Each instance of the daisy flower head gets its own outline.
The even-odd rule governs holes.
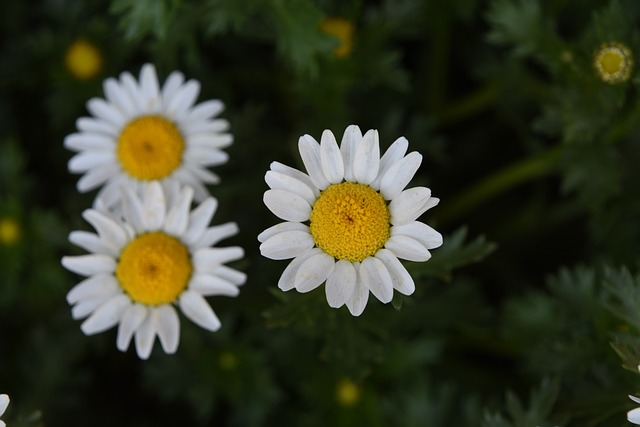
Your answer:
[[[6,410],[10,402],[10,399],[8,395],[4,394],[0,394],[0,416],[2,416]],[[0,422],[0,427],[6,427],[6,425],[1,419]]]
[[[405,188],[421,164],[422,156],[416,152],[406,153],[409,143],[404,137],[398,138],[381,158],[378,131],[369,129],[363,136],[358,126],[352,125],[345,130],[340,147],[331,131],[325,129],[319,144],[312,136],[304,135],[299,140],[299,149],[307,174],[274,161],[264,179],[270,188],[264,195],[264,203],[277,216],[285,221],[267,229],[258,236],[262,256],[277,260],[294,258],[281,275],[278,285],[284,292],[294,288],[300,292],[309,292],[326,281],[325,290],[328,303],[334,309],[346,304],[352,315],[357,316],[363,312],[370,292],[383,303],[391,302],[394,289],[405,295],[411,295],[415,289],[413,279],[399,260],[426,261],[431,257],[429,250],[442,245],[442,235],[429,226],[416,220],[420,215],[439,202],[426,187]]]
[[[627,81],[630,77],[633,66],[633,56],[631,50],[623,43],[616,41],[606,43],[602,44],[594,54],[593,63],[597,73],[601,80],[610,84],[615,84]]]
[[[73,288],[67,295],[74,319],[88,318],[81,324],[81,330],[87,335],[97,334],[118,324],[117,347],[120,351],[126,351],[134,335],[137,354],[142,359],[147,359],[151,352],[156,334],[166,354],[172,354],[177,350],[180,331],[179,318],[174,306],[178,306],[185,316],[201,327],[211,331],[219,330],[221,323],[204,297],[220,295],[237,296],[246,278],[245,274],[223,264],[240,259],[245,255],[241,247],[211,247],[221,240],[237,233],[237,224],[231,223],[208,227],[217,207],[216,199],[208,198],[191,211],[193,189],[187,186],[181,187],[175,183],[167,191],[157,182],[151,182],[142,197],[130,189],[124,190],[122,216],[111,215],[103,210],[89,209],[83,212],[83,218],[94,227],[97,233],[72,231],[68,240],[91,253],[86,255],[62,257],[62,265],[69,270],[87,278]]]
[[[210,100],[194,105],[200,90],[200,84],[194,80],[185,81],[183,73],[173,71],[160,88],[154,65],[144,64],[138,81],[128,72],[121,73],[119,80],[110,77],[103,82],[105,99],[95,98],[88,101],[87,108],[93,117],[80,117],[76,123],[78,132],[68,135],[64,141],[65,147],[78,153],[69,160],[69,172],[83,174],[76,186],[81,193],[103,186],[98,196],[108,207],[118,204],[121,186],[134,187],[140,195],[151,181],[161,181],[165,186],[174,181],[194,187],[196,201],[203,201],[209,194],[204,184],[217,184],[220,178],[206,168],[223,164],[228,160],[228,155],[222,150],[232,144],[232,135],[228,133],[229,121],[215,117],[225,108],[220,100]]]

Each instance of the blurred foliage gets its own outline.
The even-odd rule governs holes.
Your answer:
[[[3,417],[10,426],[215,425],[375,426],[568,427],[627,425],[625,412],[635,406],[626,396],[640,391],[640,197],[640,104],[639,100],[640,4],[634,0],[489,0],[266,0],[42,0],[4,4],[0,25],[0,227],[0,279],[0,392],[11,395],[11,405]],[[215,335],[183,320],[179,352],[169,357],[156,348],[149,362],[116,350],[114,330],[87,338],[72,318],[64,297],[78,279],[60,267],[60,257],[78,251],[66,241],[69,231],[87,228],[80,216],[95,194],[78,194],[66,166],[71,154],[61,146],[91,97],[103,97],[102,80],[128,70],[136,75],[144,62],[155,62],[162,80],[175,69],[202,83],[199,100],[222,99],[235,141],[227,164],[216,169],[223,182],[210,190],[221,201],[215,222],[236,221],[242,232],[228,242],[245,247],[247,257],[235,265],[250,277],[237,299],[216,298],[212,303],[224,327]],[[264,174],[273,160],[300,168],[296,138],[305,133],[318,137],[326,127],[338,135],[351,123],[379,130],[383,150],[401,135],[425,158],[411,185],[429,186],[441,202],[422,217],[446,238],[427,263],[405,263],[416,281],[416,294],[382,305],[372,297],[361,318],[327,306],[323,288],[307,294],[283,293],[275,286],[286,264],[261,258],[256,235],[277,221],[263,205]],[[635,62],[629,80],[613,85],[602,80],[594,66],[594,53],[612,40],[628,46]],[[97,74],[79,81],[64,62],[69,48],[78,40],[88,41],[102,56]],[[354,24],[353,49],[344,57],[334,55],[341,40],[321,30],[321,21],[338,17]]]

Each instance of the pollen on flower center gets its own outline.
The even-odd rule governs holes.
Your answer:
[[[166,304],[175,301],[187,285],[192,272],[192,264],[188,249],[178,240],[161,232],[152,232],[138,237],[131,241],[122,251],[116,270],[116,276],[122,289],[135,301],[143,304],[152,305]]]
[[[369,186],[350,182],[346,182],[330,186],[320,194],[314,205],[310,218],[310,232],[314,239],[316,246],[328,254],[338,259],[343,259],[353,262],[359,262],[370,256],[374,255],[384,244],[390,236],[389,212],[383,197]]]
[[[183,137],[175,124],[163,117],[150,115],[137,118],[128,123],[121,132],[117,145],[117,156],[124,170],[133,177],[142,180],[157,180],[167,177],[182,163],[182,155],[185,145]]]

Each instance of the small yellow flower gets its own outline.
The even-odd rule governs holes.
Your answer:
[[[333,50],[335,57],[342,58],[349,56],[353,48],[353,41],[355,28],[351,22],[345,19],[332,17],[334,18],[327,18],[320,23],[320,30],[325,33],[335,37],[339,40],[340,44]]]
[[[230,352],[223,352],[219,357],[218,362],[220,366],[223,370],[230,371],[234,370],[238,366],[238,362],[237,358],[234,353]]]
[[[612,84],[620,83],[626,81],[630,76],[633,65],[632,53],[627,46],[619,42],[615,42],[603,43],[594,55],[594,66],[599,76],[604,82]]]
[[[17,243],[21,236],[22,232],[20,224],[15,218],[11,217],[4,217],[0,219],[0,243],[5,246],[11,246]]]
[[[338,382],[336,389],[336,399],[341,406],[347,407],[351,407],[355,405],[359,402],[361,393],[360,388],[352,381],[348,379],[343,379]]]
[[[101,53],[97,47],[85,39],[81,38],[74,41],[67,50],[65,57],[65,64],[68,71],[76,78],[80,80],[86,80],[96,76],[101,70],[103,65],[103,61]]]

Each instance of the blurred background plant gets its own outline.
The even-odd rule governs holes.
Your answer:
[[[637,1],[499,0],[152,0],[4,2],[0,24],[0,392],[11,395],[11,405],[2,418],[10,425],[260,426],[285,424],[300,426],[625,426],[627,411],[635,406],[626,396],[640,391],[640,256],[640,167],[639,37],[640,5]],[[215,222],[236,221],[242,232],[228,242],[245,247],[247,257],[234,265],[250,276],[239,298],[212,301],[224,327],[215,335],[183,321],[179,353],[170,357],[156,350],[147,362],[114,349],[115,331],[86,338],[72,319],[64,296],[78,279],[60,267],[60,256],[79,253],[66,241],[69,231],[88,228],[79,215],[92,202],[94,194],[79,194],[65,165],[72,154],[61,146],[91,97],[102,96],[102,80],[126,70],[136,74],[144,62],[155,62],[162,80],[174,69],[202,82],[200,100],[221,98],[235,138],[230,162],[216,170],[223,182],[210,190],[221,201]],[[412,184],[429,186],[442,203],[422,218],[445,235],[445,243],[426,264],[407,264],[416,282],[416,294],[385,306],[373,299],[360,318],[327,307],[322,288],[308,294],[282,293],[275,285],[286,264],[260,257],[256,234],[278,221],[263,207],[264,174],[273,160],[300,167],[296,138],[305,133],[318,137],[326,127],[339,134],[351,123],[379,130],[383,149],[401,135],[426,157]]]

